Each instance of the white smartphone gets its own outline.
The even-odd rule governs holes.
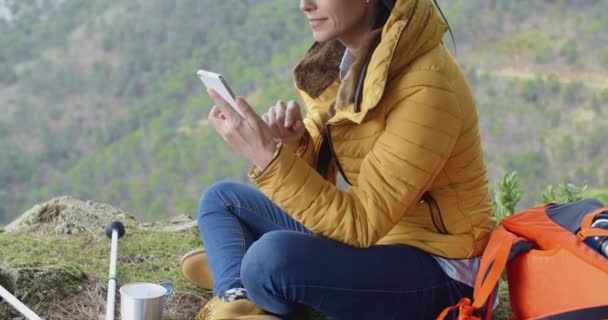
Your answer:
[[[197,75],[203,83],[208,89],[212,89],[218,93],[229,105],[241,115],[241,117],[245,117],[238,107],[236,101],[236,97],[230,87],[221,74],[211,72],[203,70],[198,70]]]

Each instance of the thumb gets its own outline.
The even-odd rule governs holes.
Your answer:
[[[293,128],[293,131],[297,132],[301,131],[304,127],[302,120],[297,120],[294,124],[292,128]]]
[[[302,120],[298,120],[290,127],[290,131],[294,134],[300,136],[302,135],[305,130],[305,127]]]

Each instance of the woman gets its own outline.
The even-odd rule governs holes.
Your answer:
[[[279,102],[260,118],[242,97],[237,102],[246,117],[241,117],[213,91],[208,92],[216,104],[210,112],[209,120],[225,141],[255,165],[249,176],[257,188],[227,181],[216,184],[204,192],[199,207],[198,223],[206,250],[189,253],[182,259],[181,270],[186,278],[202,287],[214,287],[214,297],[202,310],[197,319],[277,319],[288,316],[298,305],[307,305],[335,319],[433,319],[444,308],[471,294],[479,257],[495,224],[479,135],[477,110],[469,87],[461,71],[441,41],[448,27],[432,0],[300,0],[300,7],[310,23],[316,43],[294,70],[297,90],[308,114],[303,120],[297,104]],[[338,171],[351,186],[348,190],[340,190],[335,183]]]

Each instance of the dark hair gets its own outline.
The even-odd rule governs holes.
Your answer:
[[[394,7],[397,0],[379,0],[377,8],[376,16],[374,20],[373,29],[375,29],[383,27],[391,13]],[[432,0],[438,9],[442,17],[446,23],[453,43],[456,49],[456,44],[452,30],[450,25],[442,10],[438,4],[436,0]]]
[[[393,8],[395,4],[395,0],[380,0],[377,6],[377,8],[376,15],[374,20],[373,29],[377,29],[383,27],[391,13]]]

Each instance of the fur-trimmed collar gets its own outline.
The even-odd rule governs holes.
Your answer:
[[[315,43],[298,65],[294,69],[294,76],[297,86],[313,98],[317,98],[328,86],[339,78],[339,68],[346,49],[343,44],[336,40],[323,43]],[[341,83],[337,98],[335,105],[335,110],[344,108],[357,100],[357,96],[360,92],[364,76],[366,66],[373,51],[380,41],[381,29],[378,29],[366,35],[361,52],[365,52],[365,54],[355,58],[353,62]]]
[[[293,70],[295,81],[297,86],[313,98],[317,98],[325,89],[339,77],[339,69],[340,63],[346,49],[337,39],[329,42],[323,43],[315,42],[315,43],[300,62]]]

